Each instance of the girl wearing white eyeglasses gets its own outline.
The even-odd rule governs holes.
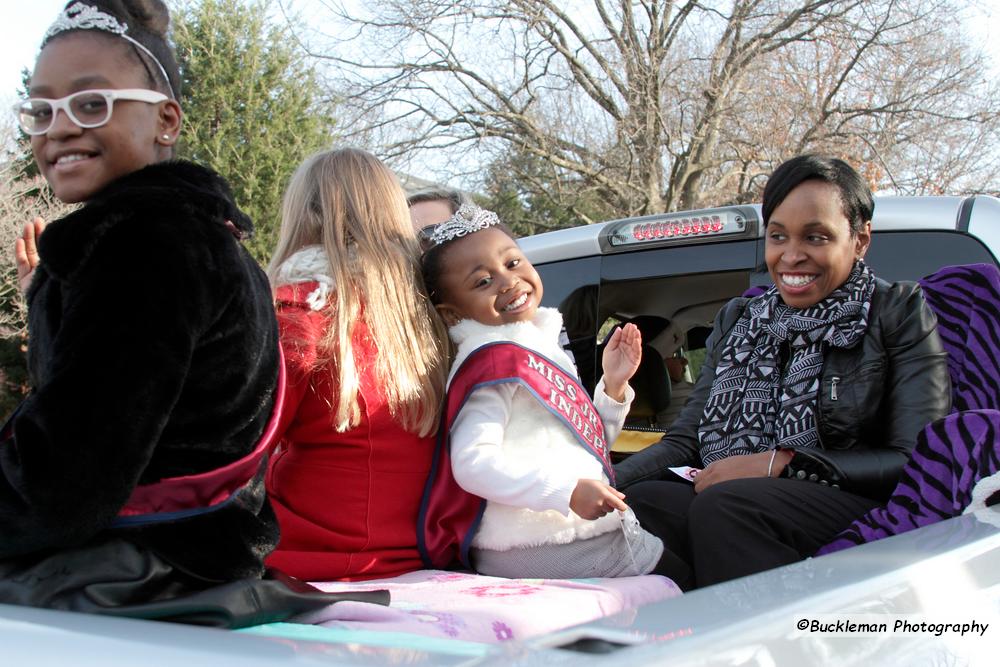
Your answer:
[[[277,542],[277,526],[263,491],[264,437],[277,401],[280,359],[268,279],[238,241],[251,232],[251,221],[235,206],[227,182],[209,169],[170,159],[181,129],[178,68],[165,37],[170,17],[162,0],[83,0],[70,2],[46,34],[30,81],[29,96],[14,108],[41,172],[59,199],[84,206],[44,229],[28,224],[15,252],[29,305],[29,366],[32,391],[0,432],[0,601],[103,613],[127,613],[133,604],[170,603],[182,595],[236,580],[258,582],[264,571],[263,560]],[[240,625],[240,609],[208,621]],[[168,619],[179,614],[167,610],[154,615]],[[26,581],[48,581],[46,586],[25,586]]]

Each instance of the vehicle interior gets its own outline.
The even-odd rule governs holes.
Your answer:
[[[716,315],[728,300],[743,293],[750,285],[751,270],[675,275],[606,281],[573,292],[558,304],[564,316],[570,348],[576,360],[584,386],[592,391],[601,374],[601,357],[607,338],[615,328],[630,322],[638,327],[643,341],[643,357],[638,370],[630,383],[637,394],[622,432],[613,449],[616,459],[647,446],[661,437],[678,414],[697,377],[705,351],[705,343]]]
[[[631,322],[638,326],[643,338],[643,362],[630,383],[637,394],[624,429],[612,449],[616,461],[659,440],[676,418],[699,373],[714,318],[725,303],[754,286],[771,284],[763,260],[763,239],[716,244],[670,246],[536,265],[545,283],[545,305],[558,307],[564,316],[569,350],[573,353],[583,385],[592,391],[601,374],[603,343],[615,327]],[[879,276],[889,280],[913,280],[934,272],[945,265],[995,261],[989,251],[974,237],[952,231],[890,232],[875,233],[866,261]],[[682,365],[682,378],[675,372],[672,380],[667,365]]]

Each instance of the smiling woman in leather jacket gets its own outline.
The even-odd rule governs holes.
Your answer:
[[[642,523],[691,568],[671,574],[682,587],[705,586],[805,558],[891,492],[923,426],[947,414],[951,402],[946,357],[936,330],[936,320],[915,282],[888,283],[873,276],[862,260],[871,240],[872,195],[859,174],[841,160],[807,154],[784,162],[772,175],[764,191],[762,211],[766,228],[765,261],[775,286],[758,297],[733,299],[717,317],[700,378],[680,415],[663,440],[617,465],[615,475]],[[701,469],[691,486],[666,469],[686,465]]]

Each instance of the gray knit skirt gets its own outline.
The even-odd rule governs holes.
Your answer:
[[[636,523],[587,539],[564,544],[548,544],[500,551],[496,550],[472,548],[470,553],[473,567],[481,574],[509,578],[574,578],[619,577],[647,574],[654,569],[662,555],[664,547],[661,540],[638,526]]]

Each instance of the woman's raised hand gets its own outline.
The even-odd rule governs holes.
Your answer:
[[[641,335],[635,324],[629,323],[613,332],[603,352],[602,363],[604,373],[605,393],[613,399],[619,402],[624,401],[626,383],[635,374],[641,359]]]
[[[26,223],[20,237],[16,239],[14,249],[15,260],[19,285],[22,294],[26,293],[35,269],[39,262],[38,247],[38,240],[47,224],[42,218],[36,217],[31,222]]]

